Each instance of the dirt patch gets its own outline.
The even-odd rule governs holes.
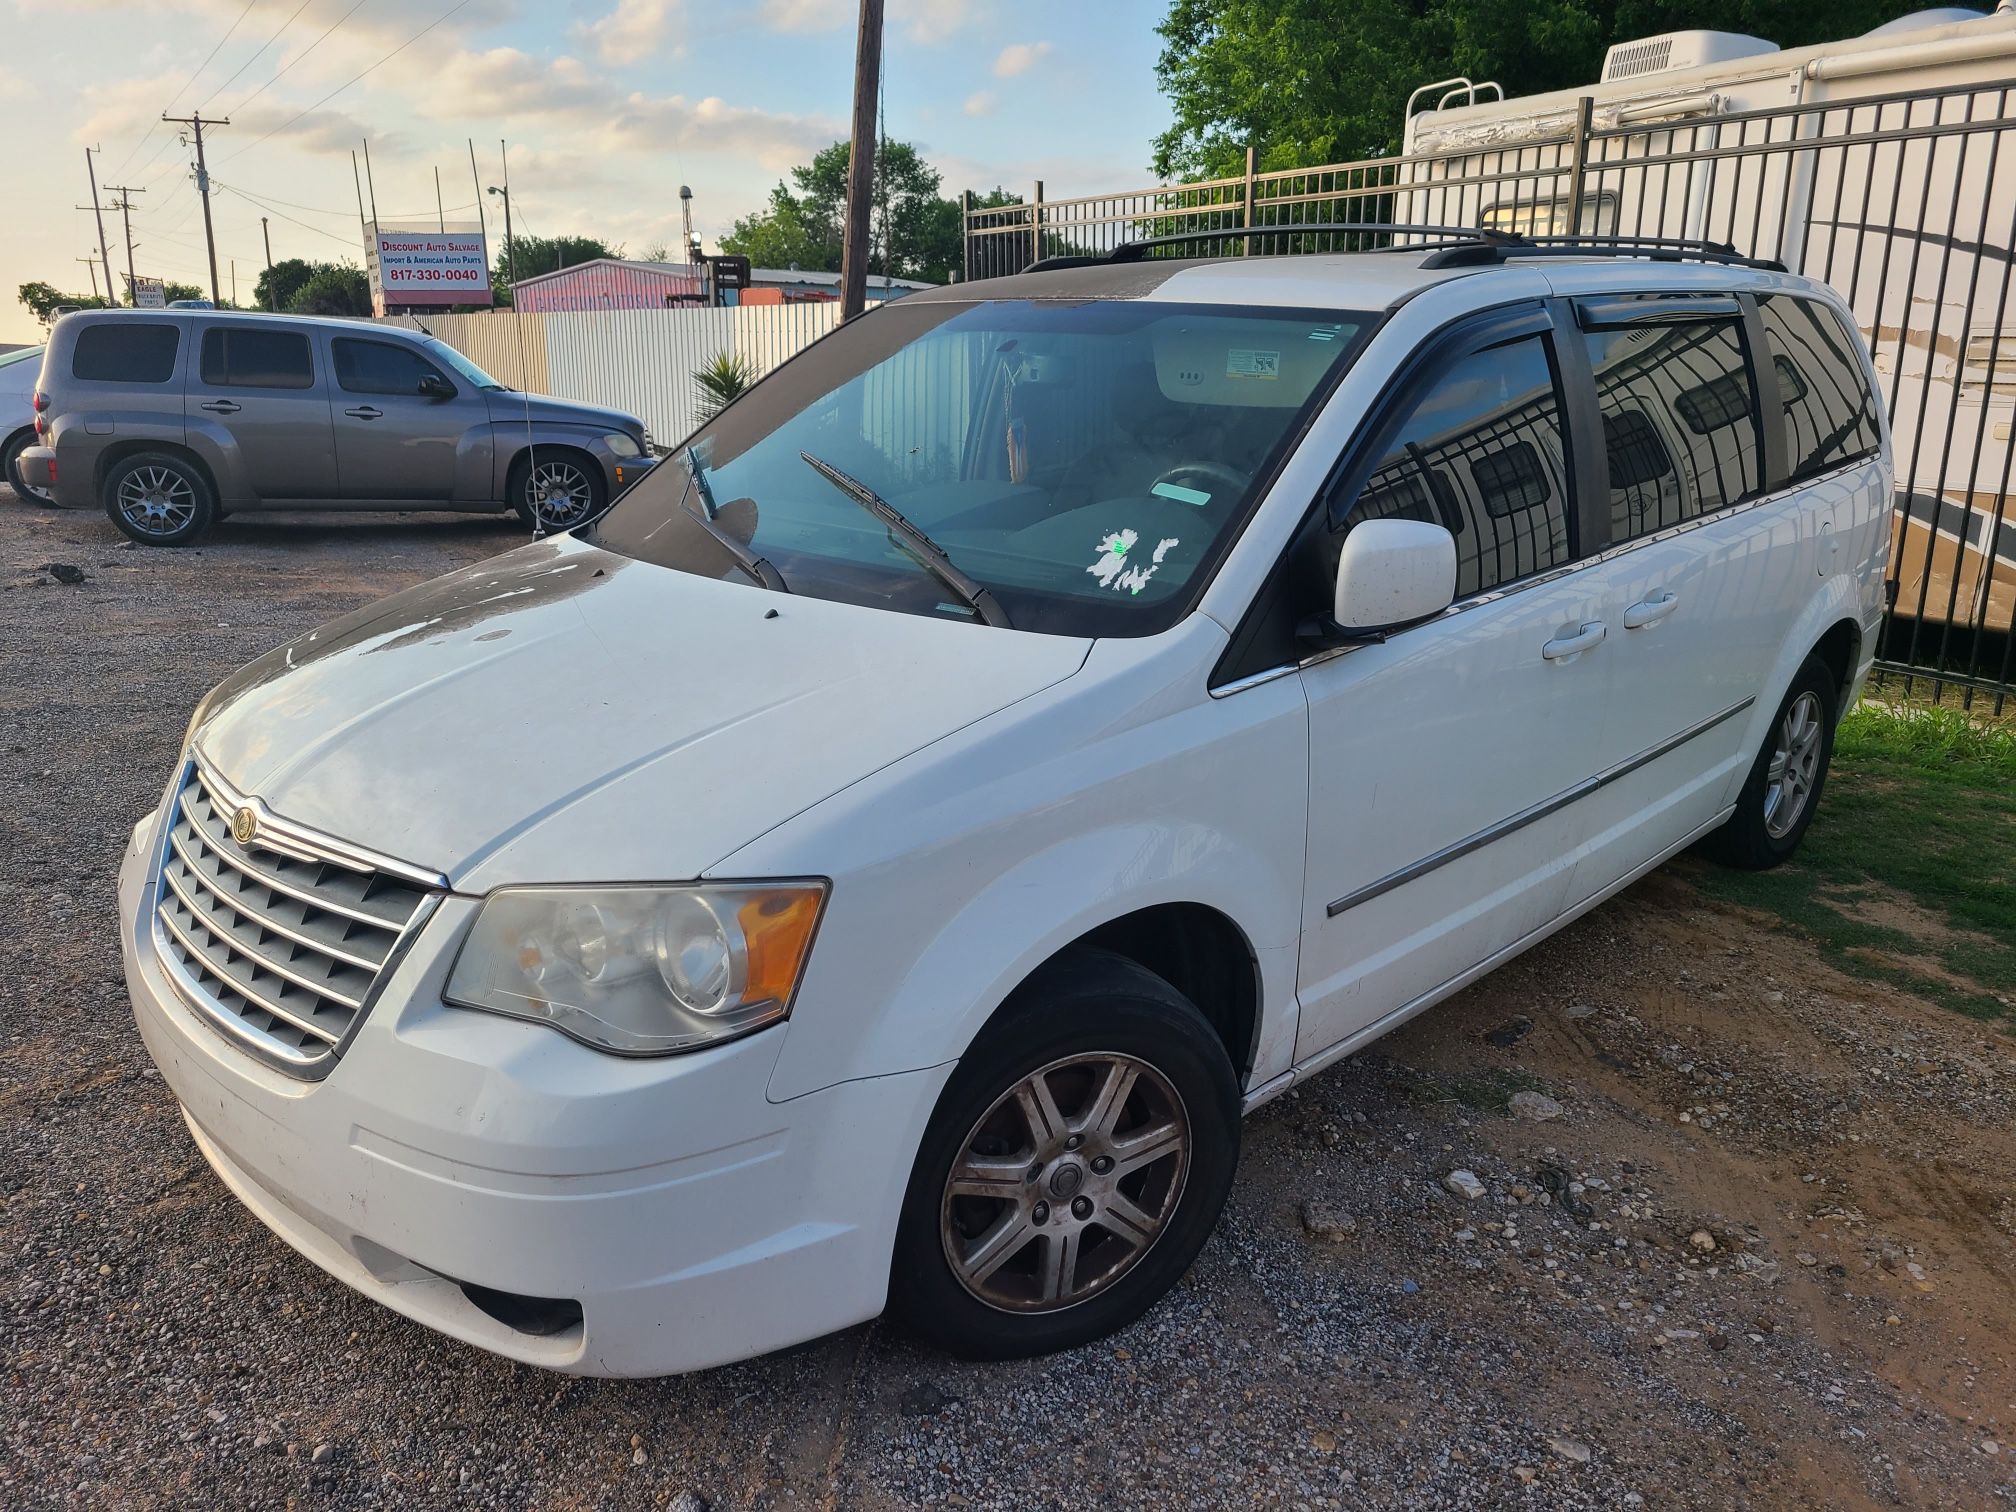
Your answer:
[[[1915,900],[1879,883],[1872,882],[1849,888],[1822,889],[1817,895],[1820,901],[1849,920],[1909,937],[1929,950],[1941,950],[1960,943],[1994,945],[1993,939],[1979,932],[1962,929],[1919,905]],[[1978,984],[1971,984],[1975,990],[1982,990]]]

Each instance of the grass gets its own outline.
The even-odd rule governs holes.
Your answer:
[[[1823,803],[1796,859],[1774,871],[1754,874],[1704,868],[1695,879],[1712,896],[1775,914],[1815,939],[1831,963],[1855,976],[1887,982],[1984,1021],[2016,1021],[2016,728],[1972,722],[1956,709],[1864,703],[1850,711],[1841,724]]]

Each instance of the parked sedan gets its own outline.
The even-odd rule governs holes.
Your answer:
[[[209,311],[83,311],[58,320],[39,373],[42,442],[22,450],[16,467],[27,486],[47,488],[63,508],[103,508],[120,530],[144,545],[184,545],[226,513],[279,509],[516,511],[527,524],[558,531],[590,519],[653,464],[643,422],[622,412],[511,391],[448,345],[420,331],[353,322]]]
[[[0,354],[0,476],[24,502],[51,503],[50,491],[45,487],[33,487],[24,481],[16,467],[21,453],[35,442],[32,400],[44,348],[38,346]]]

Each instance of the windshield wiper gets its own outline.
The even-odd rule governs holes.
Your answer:
[[[728,552],[748,575],[762,587],[786,593],[790,591],[781,572],[747,543],[717,523],[718,512],[693,446],[684,449],[689,472],[688,483],[680,498],[679,508],[697,525]],[[697,488],[706,513],[697,513],[685,505]]]
[[[961,572],[941,546],[869,486],[810,453],[801,450],[801,459],[840,490],[844,495],[882,521],[893,531],[899,547],[959,596],[983,623],[1002,628],[1012,628],[1010,618],[988,589]]]

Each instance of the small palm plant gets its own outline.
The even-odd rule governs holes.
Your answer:
[[[754,383],[759,375],[753,361],[733,351],[724,351],[715,355],[707,364],[693,372],[692,378],[701,391],[698,413],[702,422],[710,420]]]

